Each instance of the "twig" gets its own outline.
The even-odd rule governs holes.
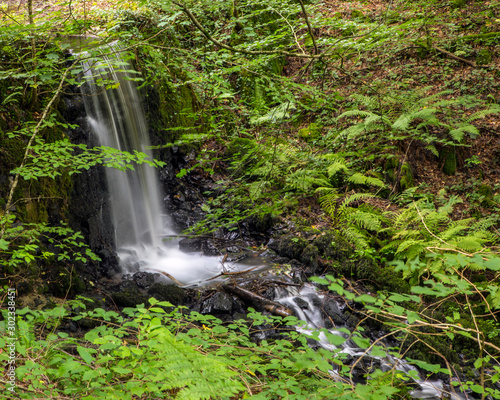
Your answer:
[[[309,18],[303,2],[303,0],[298,0],[298,2],[299,2],[304,15],[305,20],[308,27],[309,34],[312,40],[316,56],[317,54],[318,56],[319,52],[315,38]]]
[[[211,278],[207,279],[207,281],[210,281],[222,276],[234,276],[244,274],[252,271],[258,268],[260,268],[260,266],[256,266],[249,269],[243,271],[239,271],[233,272],[225,271]]]

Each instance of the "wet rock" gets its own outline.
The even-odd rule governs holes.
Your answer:
[[[345,318],[338,306],[336,301],[332,300],[325,300],[322,306],[322,311],[325,317],[325,324],[328,329],[335,327],[341,326],[345,324]]]
[[[267,247],[273,250],[282,257],[286,257],[292,259],[299,259],[302,253],[308,244],[306,240],[302,238],[290,235],[284,236],[276,240],[269,241]]]
[[[297,306],[301,309],[309,309],[309,305],[308,302],[303,299],[299,297],[294,297],[293,300]]]
[[[197,238],[184,238],[186,239],[182,239],[179,243],[179,249],[184,252],[188,253],[195,252],[200,252],[202,249],[202,240]]]
[[[135,273],[132,278],[139,288],[146,289],[150,288],[153,285],[155,281],[155,274],[150,273],[142,271]]]
[[[358,317],[351,312],[349,311],[348,311],[344,314],[345,318],[345,325],[349,328],[354,329],[359,324],[360,320]]]
[[[112,301],[118,306],[121,307],[134,307],[140,304],[147,304],[147,297],[142,294],[139,289],[136,283],[132,281],[128,280],[122,282],[118,285],[111,289],[114,293],[111,294]]]
[[[239,252],[239,248],[236,246],[231,246],[227,248],[226,247],[226,251],[230,253],[234,253]]]
[[[174,305],[179,305],[183,304],[185,297],[185,290],[173,284],[156,283],[148,290],[148,295],[160,301],[165,301],[169,302]]]
[[[217,256],[221,255],[221,253],[215,245],[211,242],[203,242],[201,248],[202,251],[204,255],[209,256]]]
[[[230,314],[232,310],[233,306],[233,301],[232,297],[228,294],[224,292],[218,292],[212,296],[206,301],[204,303],[201,310],[201,314]]]

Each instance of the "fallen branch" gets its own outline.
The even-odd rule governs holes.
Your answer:
[[[279,316],[285,317],[294,315],[291,310],[278,303],[265,298],[259,295],[248,290],[235,285],[224,284],[222,287],[225,291],[238,297],[243,300],[272,313]]]
[[[244,274],[252,271],[256,269],[262,267],[260,266],[257,266],[253,267],[243,271],[229,272],[225,271],[211,278],[207,279],[207,281],[210,281],[222,276],[234,276]]]

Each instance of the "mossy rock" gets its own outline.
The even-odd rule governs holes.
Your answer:
[[[494,199],[493,191],[492,187],[486,184],[485,184],[478,186],[477,192],[482,198],[481,202],[481,206],[487,208],[491,208],[496,206],[497,205]]]
[[[465,6],[467,2],[466,0],[452,0],[450,4],[451,7],[456,9],[465,7]]]
[[[351,13],[351,18],[357,20],[364,20],[365,18],[363,11],[359,10],[352,10]]]
[[[268,244],[268,247],[273,250],[282,257],[286,257],[290,259],[295,259],[299,260],[302,253],[308,244],[307,240],[302,238],[291,235],[287,235],[280,238]]]
[[[450,176],[455,175],[457,167],[457,159],[455,149],[451,148],[444,148],[440,153],[440,158],[443,165],[442,169],[444,174]]]
[[[77,271],[73,269],[69,270],[61,266],[54,266],[50,273],[48,285],[49,293],[57,297],[74,298],[78,294],[82,293],[86,289],[86,285],[80,277]]]
[[[491,64],[493,55],[492,54],[488,49],[484,48],[480,49],[476,57],[476,64],[481,65],[486,65]]]
[[[178,286],[173,284],[156,283],[148,290],[148,295],[151,296],[160,301],[166,301],[174,305],[179,305],[183,304],[185,297],[185,293],[183,289]]]
[[[140,292],[137,286],[134,282],[130,281],[124,281],[114,288],[115,292],[110,295],[115,305],[119,307],[135,307],[140,304],[148,304],[148,298]]]
[[[400,173],[401,177],[399,184],[400,184],[400,189],[403,191],[414,186],[413,174],[412,171],[411,167],[408,163],[404,163],[401,168],[401,169]]]
[[[298,136],[305,140],[306,141],[313,140],[318,138],[321,136],[322,128],[321,126],[315,123],[310,123],[307,128],[300,129],[298,132]]]
[[[308,244],[302,252],[300,256],[300,261],[305,264],[305,265],[314,269],[318,268],[318,262],[319,252],[318,248],[314,245],[312,244]]]

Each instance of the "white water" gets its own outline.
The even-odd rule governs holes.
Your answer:
[[[178,240],[163,242],[162,237],[175,234],[161,202],[162,197],[156,170],[147,164],[135,165],[133,170],[121,171],[106,167],[106,174],[110,198],[115,237],[115,244],[121,267],[124,273],[134,273],[140,270],[152,272],[165,272],[184,285],[200,284],[204,281],[221,273],[224,269],[219,257],[203,257],[199,254],[185,254],[178,249]],[[83,63],[86,84],[82,87],[89,126],[102,145],[133,153],[135,150],[145,153],[151,161],[153,157],[151,150],[147,124],[136,85],[130,73],[116,70],[117,61],[130,70],[130,65],[125,63],[120,54],[120,47],[116,43],[100,48],[99,60],[89,59]],[[118,87],[105,89],[99,83],[103,80],[119,83]],[[233,271],[246,268],[239,265],[233,265],[228,268]],[[79,53],[84,58],[89,58],[89,53]]]
[[[295,287],[287,287],[287,289],[277,288],[276,301],[294,310],[299,318],[308,324],[296,330],[309,335],[317,332],[325,326],[321,311],[314,303],[320,301],[321,297],[317,293],[314,285],[306,284],[299,290]],[[420,387],[411,392],[411,397],[422,399],[441,399],[444,395],[452,400],[467,400],[463,394],[452,393],[444,393],[443,381],[439,380],[426,380],[418,378],[413,380]],[[349,354],[354,357],[366,356],[371,357],[369,351],[368,353],[363,349],[352,346],[353,342],[346,341],[339,347],[335,346],[329,341],[324,333],[320,332],[317,341],[319,345],[327,350],[333,351],[339,349],[341,353]],[[407,373],[412,370],[418,372],[417,368],[409,364],[405,361],[389,355],[383,358],[379,357],[372,357],[381,361],[381,367],[385,372],[394,369]],[[307,307],[302,308],[293,300],[299,298],[307,303]],[[336,330],[329,330],[334,335],[341,336],[347,338],[346,333]],[[332,375],[338,376],[338,372],[331,370]]]

